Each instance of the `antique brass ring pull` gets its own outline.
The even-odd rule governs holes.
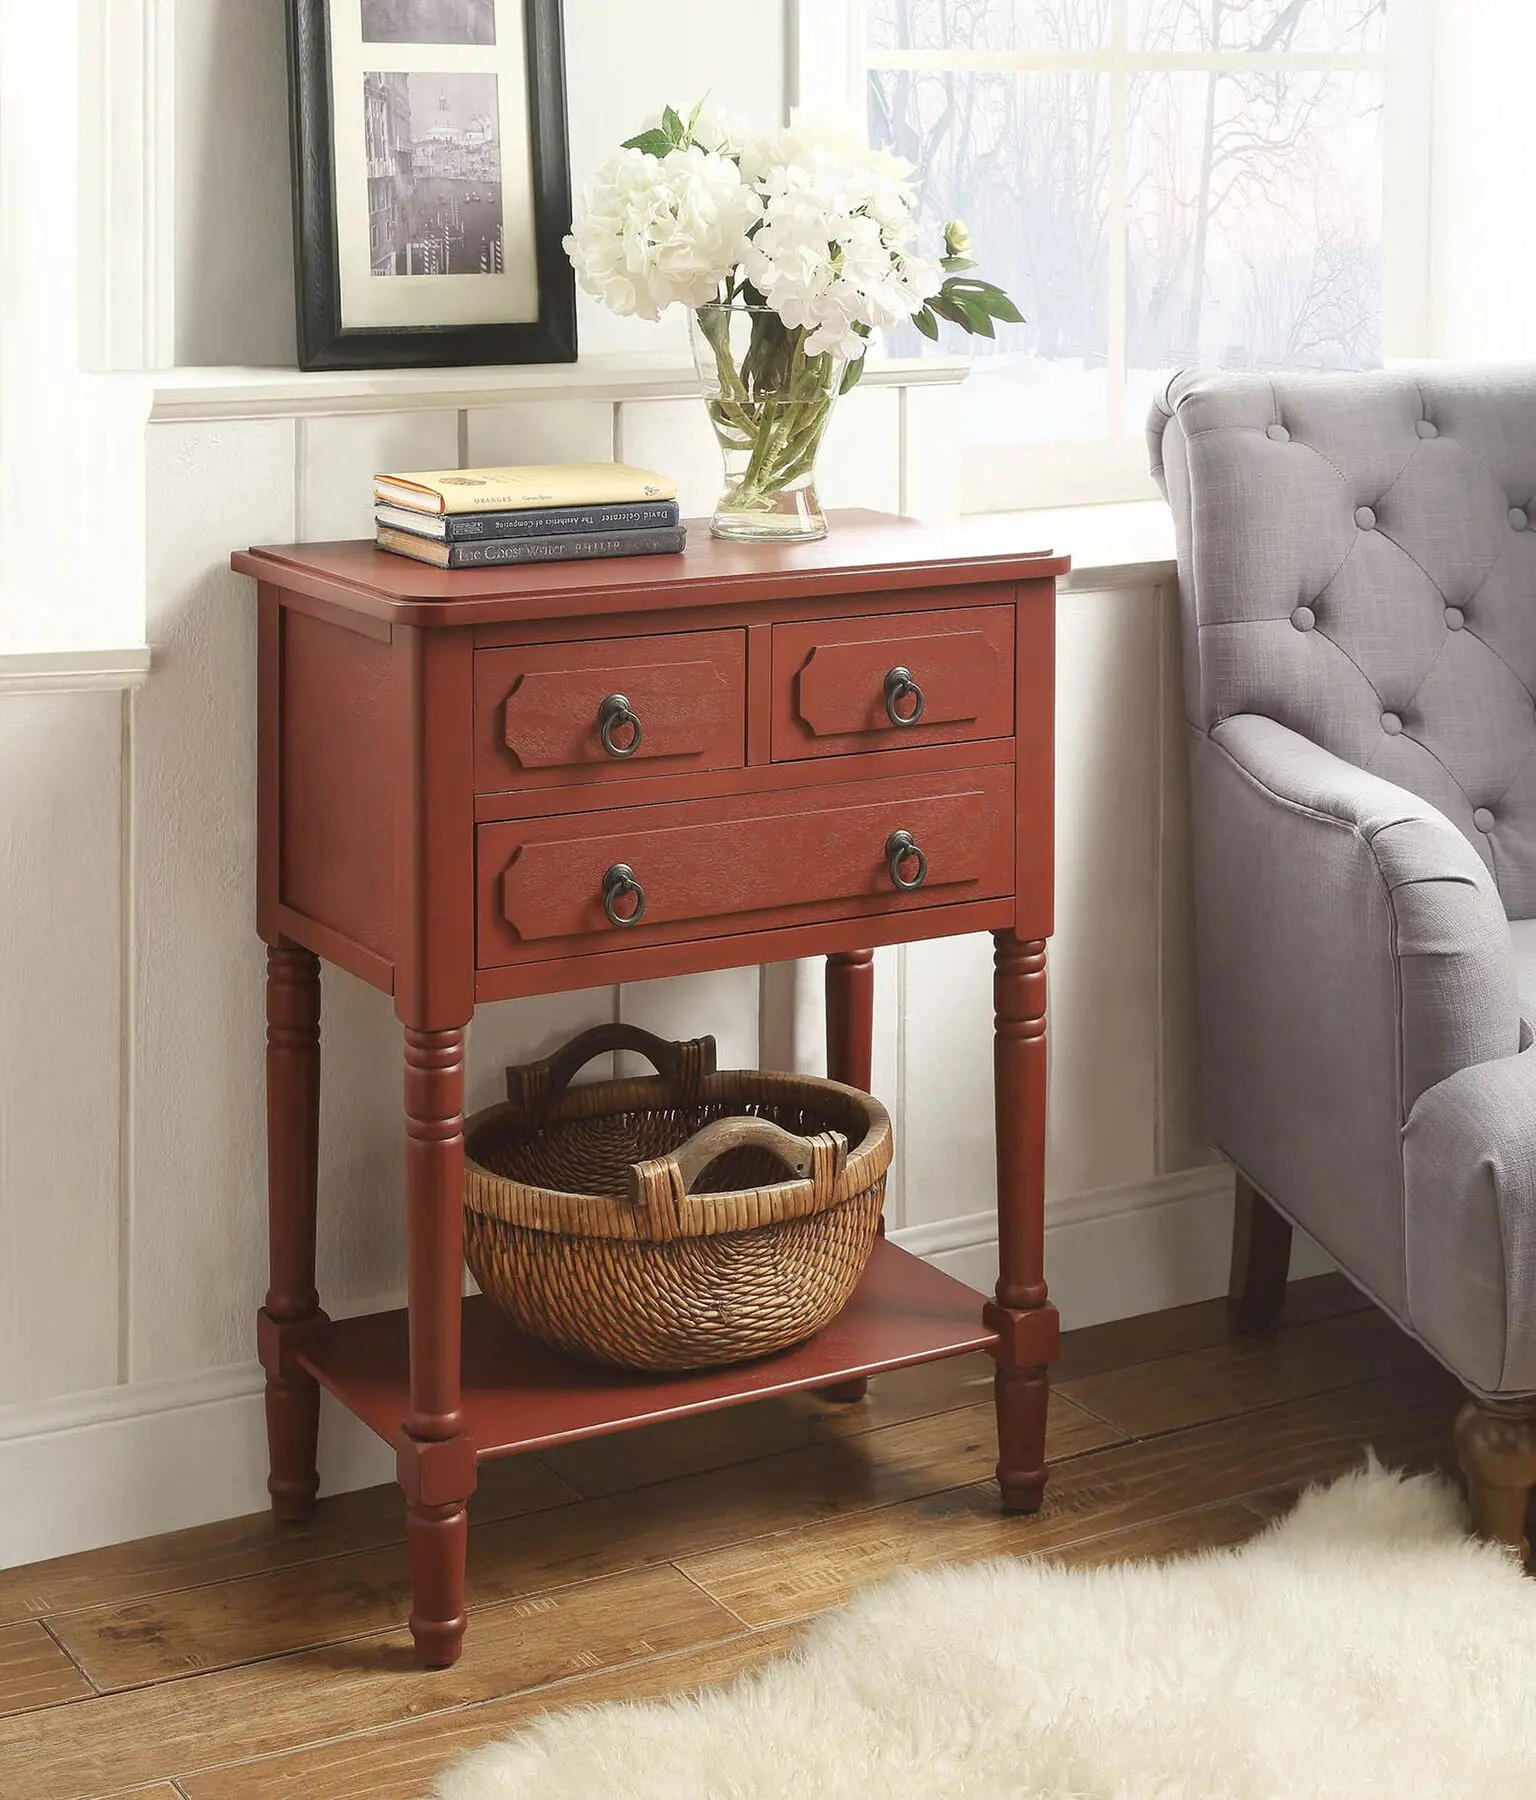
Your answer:
[[[605,914],[612,925],[622,928],[634,927],[644,918],[647,902],[645,890],[628,864],[614,864],[607,870],[603,881],[602,900]],[[633,911],[626,913],[619,912],[620,904],[630,899],[634,901]]]
[[[889,836],[886,846],[886,856],[891,880],[896,888],[905,892],[915,891],[923,886],[928,872],[928,862],[925,854],[916,843],[911,833],[905,830],[898,830]],[[916,859],[916,874],[909,878],[902,874],[903,864]]]
[[[921,688],[905,666],[896,666],[889,671],[885,678],[883,694],[885,710],[890,721],[895,727],[915,726],[923,717],[925,709],[925,698]],[[912,710],[904,713],[898,708],[910,701]]]
[[[616,759],[625,759],[635,756],[643,741],[643,729],[640,720],[623,694],[611,694],[604,699],[599,710],[598,720],[602,746],[607,755]],[[622,745],[615,741],[615,734],[626,730],[633,732],[629,742]]]

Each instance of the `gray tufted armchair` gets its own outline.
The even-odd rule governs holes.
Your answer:
[[[1153,466],[1176,515],[1193,800],[1202,1091],[1208,1135],[1240,1172],[1234,1291],[1241,1325],[1272,1327],[1283,1296],[1292,1220],[1316,1237],[1356,1282],[1471,1390],[1456,1436],[1479,1529],[1522,1546],[1528,1495],[1536,1476],[1536,754],[1536,371],[1441,368],[1333,377],[1178,376],[1148,426]]]

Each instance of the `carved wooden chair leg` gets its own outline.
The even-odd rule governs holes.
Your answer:
[[[1292,1225],[1239,1173],[1236,1185],[1236,1205],[1228,1307],[1229,1317],[1237,1332],[1262,1336],[1276,1331],[1286,1295],[1292,1239]]]
[[[1463,1408],[1456,1422],[1455,1437],[1458,1458],[1465,1476],[1474,1529],[1484,1538],[1518,1547],[1523,1562],[1530,1563],[1530,1544],[1527,1532],[1527,1512],[1531,1491],[1536,1485],[1536,1398],[1501,1400],[1472,1397]]]

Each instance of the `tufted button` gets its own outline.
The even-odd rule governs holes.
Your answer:
[[[1376,514],[1369,506],[1361,506],[1354,512],[1354,521],[1361,530],[1372,530],[1376,524]]]
[[[1453,605],[1445,607],[1444,618],[1448,631],[1458,631],[1464,628],[1465,621],[1463,609]]]
[[[1290,434],[1284,426],[1279,424],[1271,424],[1266,429],[1266,437],[1277,442],[1287,442],[1290,438]]]
[[[1404,728],[1402,718],[1395,713],[1388,711],[1381,714],[1381,725],[1384,732],[1388,735],[1395,736],[1401,734]]]
[[[1512,529],[1519,531],[1525,531],[1529,524],[1529,519],[1526,509],[1519,507],[1511,507],[1507,513],[1508,522]]]
[[[1416,434],[1423,439],[1435,438],[1438,434],[1438,428],[1428,419],[1422,419],[1416,422]]]
[[[1296,630],[1303,632],[1311,631],[1315,627],[1316,621],[1314,612],[1309,606],[1301,605],[1294,609],[1290,615],[1290,622]]]
[[[1494,816],[1490,810],[1480,806],[1473,812],[1473,823],[1478,830],[1485,833],[1491,832],[1494,826]]]

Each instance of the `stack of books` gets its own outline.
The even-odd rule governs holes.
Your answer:
[[[375,476],[376,542],[380,549],[446,568],[455,568],[681,552],[686,542],[673,481],[648,471],[616,463],[515,466]]]

